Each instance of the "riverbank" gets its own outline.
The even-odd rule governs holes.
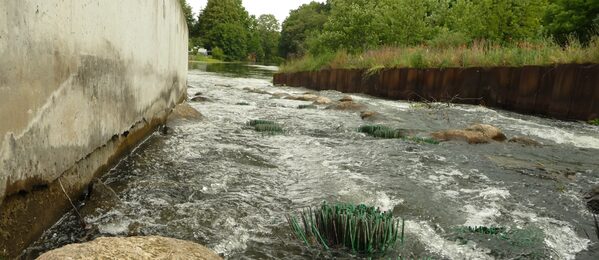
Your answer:
[[[275,74],[273,81],[275,85],[284,85],[296,87],[304,87],[316,90],[335,90],[348,93],[362,93],[394,100],[409,100],[429,102],[448,102],[483,105],[528,114],[534,114],[569,120],[593,120],[599,117],[599,79],[599,65],[591,64],[565,64],[552,66],[447,68],[443,69],[416,69],[412,68],[384,69],[373,72],[363,69],[327,69],[310,72],[282,73]]]

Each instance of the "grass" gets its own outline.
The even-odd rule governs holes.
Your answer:
[[[280,125],[275,122],[266,120],[252,120],[247,123],[247,125],[253,127],[255,131],[270,134],[279,134],[284,132],[284,130]]]
[[[383,125],[364,125],[358,128],[358,132],[364,133],[371,136],[376,138],[391,139],[401,139],[405,141],[409,141],[418,143],[435,144],[435,145],[440,143],[438,141],[431,138],[427,138],[411,136],[403,136],[400,131]]]
[[[599,118],[591,120],[588,122],[588,123],[592,125],[599,126]]]
[[[301,241],[307,246],[319,246],[327,250],[334,248],[345,248],[350,250],[355,254],[369,255],[377,253],[383,254],[389,249],[394,247],[397,241],[404,242],[404,230],[405,224],[403,219],[401,223],[389,212],[382,212],[377,208],[364,205],[342,204],[329,205],[325,202],[318,208],[309,208],[301,212],[299,217],[295,216],[287,215],[288,224],[296,238]]]
[[[197,54],[199,55],[189,55],[189,61],[194,62],[199,62],[212,64],[210,63],[223,63],[224,61],[212,58],[213,57]]]
[[[382,47],[357,54],[352,54],[342,51],[314,56],[309,55],[287,62],[281,66],[280,71],[285,72],[310,71],[325,69],[366,69],[370,74],[385,68],[410,68],[487,67],[504,66],[517,67],[527,65],[541,65],[575,63],[599,63],[599,36],[595,36],[588,46],[584,47],[575,40],[571,40],[567,46],[563,47],[550,40],[544,40],[537,42],[526,42],[507,45],[500,45],[489,42],[481,41],[475,42],[468,45],[456,46],[449,46],[442,48],[425,45],[406,47],[392,46]]]

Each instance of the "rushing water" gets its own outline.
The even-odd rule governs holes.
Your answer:
[[[270,78],[274,68],[236,64],[196,65],[189,73],[189,96],[199,92],[213,102],[190,103],[206,117],[200,121],[178,121],[170,123],[171,131],[167,134],[155,133],[101,180],[108,186],[103,193],[97,191],[81,204],[80,211],[89,227],[81,228],[74,213],[68,214],[27,251],[26,257],[34,257],[40,253],[69,243],[86,241],[101,236],[160,235],[199,242],[230,259],[309,259],[326,257],[349,258],[353,256],[342,252],[327,253],[306,249],[289,234],[284,214],[319,204],[323,201],[361,203],[378,206],[406,219],[406,244],[389,253],[388,257],[403,256],[457,259],[529,258],[531,250],[540,250],[553,259],[597,259],[599,254],[592,215],[585,207],[580,194],[599,183],[599,129],[582,123],[558,121],[474,106],[458,105],[436,109],[425,109],[406,102],[382,100],[363,95],[353,95],[355,101],[368,105],[369,109],[381,113],[379,122],[422,137],[441,129],[463,128],[473,123],[488,123],[502,128],[508,137],[526,136],[544,143],[540,148],[510,143],[471,145],[461,142],[447,142],[437,145],[413,143],[408,141],[373,139],[355,131],[364,122],[357,112],[296,108],[309,102],[278,99],[268,94],[253,93],[243,89],[249,87],[269,92],[304,93],[306,89],[271,86]],[[470,241],[456,240],[459,227],[485,225],[538,231],[542,237],[542,245],[521,245],[491,236],[471,235]],[[287,131],[281,135],[262,135],[244,126],[250,119],[267,119],[279,122]],[[338,100],[344,94],[333,91],[324,91],[319,94]],[[246,101],[250,106],[236,104]]]

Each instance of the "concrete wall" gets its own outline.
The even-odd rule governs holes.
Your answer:
[[[7,210],[14,214],[6,205],[12,197],[52,188],[56,181],[68,174],[72,177],[66,185],[69,192],[81,189],[99,169],[107,165],[117,153],[139,141],[166,117],[170,109],[183,98],[186,92],[187,60],[187,27],[178,0],[0,0],[0,201],[3,208],[0,212],[0,220],[10,221],[17,216],[8,216]],[[10,237],[0,222],[0,246],[3,238]],[[22,205],[23,201],[12,204]]]
[[[310,72],[283,73],[275,74],[273,81],[275,85],[287,85],[297,87],[305,87],[317,90],[335,90],[343,92],[363,93],[384,98],[399,100],[432,101],[450,101],[458,103],[477,104],[529,114],[535,114],[570,120],[588,120],[599,118],[599,64],[564,64],[551,66],[502,67],[482,68],[466,68],[422,69],[398,68],[381,70],[373,75],[366,75],[366,70],[352,69],[335,69]]]

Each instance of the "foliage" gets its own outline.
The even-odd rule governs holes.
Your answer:
[[[223,60],[225,59],[225,55],[223,50],[222,49],[218,47],[214,47],[212,50],[212,57],[217,60]]]
[[[287,215],[287,219],[291,229],[298,240],[309,246],[319,245],[327,250],[334,247],[344,247],[353,251],[353,253],[362,254],[384,253],[388,249],[393,248],[398,240],[403,244],[404,240],[404,223],[402,219],[401,228],[399,221],[392,216],[391,212],[382,212],[377,208],[364,205],[340,204],[330,205],[325,202],[318,208],[309,208],[302,211],[299,217]]]
[[[599,27],[599,1],[579,0],[549,0],[550,3],[547,10],[544,20],[547,31],[552,35],[561,43],[567,42],[568,38],[572,35],[576,37],[584,44],[588,43],[597,32],[597,27]]]
[[[247,123],[247,125],[253,127],[255,131],[259,132],[263,132],[269,134],[274,134],[283,133],[284,131],[282,127],[275,122],[266,120],[252,120]]]
[[[599,126],[599,118],[597,119],[590,120],[588,123],[590,123],[588,124]]]
[[[281,38],[279,46],[279,52],[281,56],[286,58],[291,57],[296,57],[305,55],[307,51],[306,41],[311,35],[316,34],[321,31],[325,23],[328,19],[329,5],[316,2],[310,2],[312,3],[302,5],[297,9],[291,11],[289,16],[282,24]]]
[[[278,21],[271,15],[264,15],[258,18],[249,15],[243,6],[241,0],[209,0],[204,10],[199,14],[197,23],[194,28],[198,31],[201,42],[206,49],[214,51],[213,49],[217,47],[223,50],[224,54],[224,59],[228,61],[247,61],[268,62],[279,61],[277,55],[278,51],[277,49],[280,35]]]
[[[266,15],[262,15],[258,18],[257,23],[257,34],[260,40],[260,44],[263,51],[263,59],[259,60],[268,63],[272,63],[277,61],[278,53],[278,48],[280,40],[280,25],[278,21],[274,15],[268,14]]]

